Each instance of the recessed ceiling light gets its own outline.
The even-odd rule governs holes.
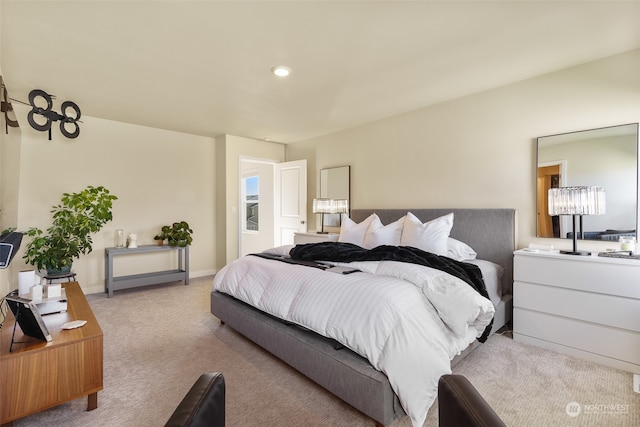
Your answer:
[[[274,66],[271,70],[273,74],[279,77],[285,77],[289,76],[292,70],[289,67],[285,66]]]

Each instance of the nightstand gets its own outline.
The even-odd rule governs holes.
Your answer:
[[[322,242],[331,241],[337,242],[340,234],[334,233],[326,233],[324,234],[312,232],[295,232],[294,235],[294,244],[318,243]]]
[[[514,252],[513,333],[514,340],[535,345],[631,372],[640,373],[640,260],[599,257],[595,254],[587,256],[564,255],[554,251],[529,252],[524,250]]]

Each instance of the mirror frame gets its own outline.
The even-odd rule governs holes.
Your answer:
[[[640,199],[640,145],[639,126],[637,122],[618,125],[543,136],[536,139],[536,171],[535,175],[536,187],[536,237],[543,238],[571,238],[566,236],[566,231],[571,229],[572,216],[560,216],[560,237],[555,236],[541,235],[539,215],[547,215],[546,199],[540,188],[540,167],[546,167],[552,164],[559,167],[560,181],[556,186],[577,185],[602,185],[599,183],[566,183],[566,172],[563,176],[562,171],[566,171],[569,166],[565,159],[558,159],[551,162],[541,161],[540,157],[541,143],[556,143],[562,141],[586,141],[592,138],[603,138],[608,136],[625,135],[632,135],[635,129],[635,195],[634,229],[637,237],[639,221],[638,203]],[[621,228],[614,224],[603,228],[608,229]],[[585,236],[585,240],[601,241],[606,239],[595,239]],[[607,211],[611,208],[607,199]],[[631,133],[624,128],[630,128]],[[619,211],[624,210],[620,207]]]
[[[350,193],[350,165],[320,169],[320,198],[347,199],[349,204],[349,209],[351,208]],[[341,214],[324,214],[323,226],[338,227],[341,225]],[[338,190],[333,190],[336,186],[329,183],[335,183],[339,186]]]

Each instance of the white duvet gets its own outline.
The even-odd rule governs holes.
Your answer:
[[[261,310],[334,339],[368,359],[372,366],[385,373],[414,427],[422,426],[429,408],[437,396],[437,383],[441,375],[451,373],[450,360],[480,336],[493,317],[494,307],[490,300],[483,297],[462,280],[441,271],[422,266],[392,261],[372,261],[344,264],[362,270],[352,274],[339,274],[310,267],[289,264],[247,255],[231,263],[218,272],[214,279],[214,290],[226,293]]]

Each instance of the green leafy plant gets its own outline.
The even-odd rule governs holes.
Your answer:
[[[169,246],[175,246],[184,247],[191,244],[193,239],[192,236],[193,231],[185,220],[179,222],[175,222],[170,226],[165,225],[161,227],[161,232],[154,237],[155,240],[161,240],[159,241],[168,240]]]
[[[170,234],[171,227],[170,227],[166,225],[161,227],[161,232],[157,234],[154,236],[154,240],[157,240],[161,245],[163,241],[168,239]]]
[[[95,187],[89,186],[77,193],[63,193],[60,204],[52,207],[51,212],[53,216],[52,225],[44,231],[36,227],[31,228],[24,234],[31,239],[25,248],[24,260],[29,264],[41,269],[45,269],[49,272],[62,271],[70,271],[73,260],[83,254],[89,254],[92,250],[92,234],[96,233],[108,222],[112,220],[112,203],[118,198],[111,194],[108,189],[101,186]]]

